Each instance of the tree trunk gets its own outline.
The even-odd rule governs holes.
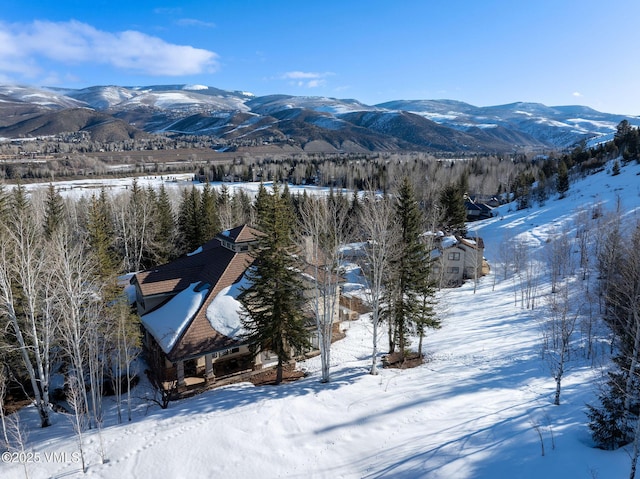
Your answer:
[[[637,461],[640,454],[640,420],[638,420],[635,427],[634,432],[633,447],[631,457],[631,463],[629,479],[635,479],[635,477],[637,466]]]
[[[372,351],[372,362],[370,372],[371,375],[378,375],[377,366],[377,361],[378,347],[377,343],[378,325],[378,319],[379,315],[378,314],[377,307],[374,306],[374,312],[372,313],[373,321],[373,328]]]
[[[283,377],[283,363],[281,359],[279,357],[276,372],[276,377],[275,384],[277,385],[281,384]]]
[[[555,378],[556,382],[556,387],[554,401],[554,405],[560,405],[561,383],[563,372],[563,365],[564,361],[561,357],[557,373]]]

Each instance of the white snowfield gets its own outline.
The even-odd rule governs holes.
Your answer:
[[[477,478],[564,479],[604,479],[628,477],[629,461],[628,450],[604,451],[593,448],[584,406],[595,401],[598,382],[608,361],[606,343],[602,342],[593,361],[587,361],[578,349],[572,354],[562,386],[561,406],[552,405],[555,384],[546,362],[541,357],[540,320],[546,315],[542,298],[534,310],[524,309],[514,302],[514,280],[503,280],[496,266],[501,240],[519,235],[530,244],[532,255],[539,251],[548,236],[565,224],[570,226],[576,212],[600,201],[605,209],[614,210],[616,195],[621,194],[628,225],[635,221],[640,203],[640,166],[625,166],[616,178],[604,173],[572,183],[567,199],[551,199],[542,207],[516,212],[503,205],[499,216],[468,227],[484,239],[492,273],[480,280],[475,295],[473,282],[441,292],[439,309],[443,324],[440,330],[428,332],[424,346],[429,360],[423,366],[408,370],[382,369],[377,377],[369,375],[371,328],[367,316],[345,325],[346,338],[332,345],[332,382],[321,385],[319,357],[301,364],[311,375],[290,385],[256,387],[244,383],[213,390],[196,397],[171,403],[166,411],[142,399],[151,392],[144,378],[133,392],[136,399],[133,422],[117,424],[112,398],[106,398],[107,414],[102,432],[107,463],[100,463],[98,433],[94,430],[85,432],[84,447],[87,452],[88,478],[336,478],[467,479]],[[19,412],[22,425],[30,428],[27,449],[39,455],[40,462],[26,464],[30,479],[83,477],[71,454],[79,449],[68,417],[56,412],[52,427],[40,430],[36,410],[30,406]],[[1,478],[26,477],[21,464],[3,464],[0,468]],[[44,461],[44,454],[65,453],[62,461]],[[542,278],[537,294],[548,294],[548,281]],[[386,335],[380,336],[384,352]]]

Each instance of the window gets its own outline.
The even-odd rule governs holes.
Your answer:
[[[448,267],[447,269],[447,273],[454,274],[458,274],[459,272],[459,268],[457,267]]]
[[[227,349],[223,351],[222,350],[219,354],[220,357],[225,356],[232,354],[239,353],[240,349],[239,347],[235,347],[233,348]]]
[[[458,252],[452,252],[448,253],[448,259],[451,260],[457,261],[460,260],[460,253]]]

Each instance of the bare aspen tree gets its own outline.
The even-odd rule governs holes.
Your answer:
[[[229,229],[235,226],[234,221],[233,209],[232,200],[231,194],[227,185],[223,184],[218,195],[218,212],[222,229],[225,230]]]
[[[70,376],[66,383],[67,397],[67,402],[73,411],[72,422],[73,429],[76,435],[81,462],[82,472],[86,474],[86,467],[83,435],[87,426],[86,422],[87,418],[85,412],[85,406],[82,392],[84,388],[83,379],[77,375]]]
[[[148,250],[153,241],[153,228],[151,224],[154,218],[154,211],[152,203],[143,189],[141,189],[134,180],[130,193],[126,195],[121,195],[113,200],[113,206],[116,223],[118,241],[124,260],[124,266],[127,271],[138,271],[144,267],[145,256],[150,254]]]
[[[301,232],[301,244],[313,278],[311,282],[312,302],[313,313],[315,317],[321,356],[322,370],[322,382],[328,382],[330,378],[330,353],[333,325],[338,316],[339,310],[340,279],[339,271],[343,255],[341,247],[344,243],[345,233],[347,222],[347,209],[342,206],[335,197],[327,198],[308,198],[301,206],[300,210]]]
[[[522,239],[516,238],[511,241],[510,253],[510,259],[504,258],[513,266],[513,276],[512,276],[514,287],[514,304],[518,306],[518,290],[520,293],[520,301],[523,308],[525,303],[524,299],[526,294],[528,271],[532,265],[532,260],[529,246]]]
[[[550,275],[551,283],[552,293],[556,292],[560,282],[565,276],[571,272],[572,256],[572,243],[567,232],[555,232],[550,235],[544,249],[544,255]]]
[[[127,419],[131,422],[131,394],[130,390],[133,378],[132,364],[141,352],[141,341],[138,317],[132,313],[126,297],[121,294],[104,313],[108,316],[107,321],[112,324],[111,331],[111,354],[113,358],[113,365],[111,369],[112,383],[115,392],[118,416],[118,421],[122,422],[122,393],[123,375],[126,382]]]
[[[397,228],[394,217],[394,206],[387,196],[378,197],[372,192],[368,192],[363,199],[360,212],[360,225],[363,239],[365,243],[364,250],[364,261],[361,267],[367,284],[367,294],[372,310],[372,362],[370,372],[373,376],[377,374],[378,335],[378,327],[381,322],[381,314],[384,286],[389,267],[394,254],[393,246],[396,242]]]
[[[588,278],[590,263],[591,252],[590,248],[592,242],[593,228],[592,220],[589,212],[585,209],[580,209],[577,214],[575,219],[576,237],[576,241],[579,251],[579,262],[582,279],[585,282]],[[588,286],[588,282],[586,282],[587,288]]]
[[[21,423],[19,414],[13,414],[7,418],[9,434],[9,441],[10,445],[9,450],[20,453],[20,457],[26,458],[27,449],[26,448],[28,440],[28,430]],[[26,479],[29,479],[29,470],[28,466],[29,462],[25,459],[20,461],[22,463],[24,475]]]
[[[2,425],[3,441],[4,443],[3,450],[8,450],[9,446],[9,440],[8,436],[7,423],[5,413],[5,406],[4,401],[6,393],[8,378],[7,367],[5,363],[0,363],[0,422]]]
[[[561,385],[566,369],[566,365],[570,357],[572,339],[576,326],[579,313],[571,304],[567,285],[563,285],[555,293],[548,296],[548,310],[549,314],[543,328],[545,354],[556,384],[554,400],[554,405],[560,405]]]
[[[50,426],[49,395],[50,365],[50,354],[53,343],[53,325],[51,316],[42,314],[42,306],[49,291],[43,286],[47,272],[45,252],[42,247],[42,236],[26,210],[16,209],[9,228],[7,225],[0,234],[0,313],[7,322],[11,331],[15,335],[19,350],[32,386],[36,407],[39,413],[42,427]]]
[[[618,202],[617,210],[614,212],[601,218],[599,230],[605,232],[601,235],[596,235],[595,248],[599,274],[600,278],[599,285],[600,310],[604,313],[606,301],[609,296],[609,288],[616,283],[613,281],[616,271],[616,266],[620,260],[623,243],[621,206]]]
[[[79,246],[74,247],[68,246],[67,239],[65,235],[60,235],[51,242],[50,252],[53,272],[57,285],[57,292],[55,300],[55,307],[60,318],[58,325],[61,347],[69,364],[69,376],[78,377],[77,391],[78,397],[75,405],[78,413],[88,414],[89,406],[86,386],[83,379],[86,369],[87,348],[86,307],[87,303],[93,300],[94,291],[90,288],[91,276],[91,269],[88,262],[83,256],[83,248]]]
[[[527,260],[519,274],[521,293],[521,307],[528,309],[534,309],[536,305],[537,293],[540,275],[541,266],[539,261],[534,257],[528,254]]]
[[[514,265],[513,262],[515,257],[514,246],[514,239],[505,235],[502,240],[498,249],[498,255],[497,260],[500,265],[500,269],[502,273],[502,279],[507,280],[509,273],[513,269]],[[496,273],[494,276],[497,276],[497,270]],[[495,288],[495,281],[494,283],[494,290]]]

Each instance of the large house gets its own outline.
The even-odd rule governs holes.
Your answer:
[[[135,274],[131,281],[135,288],[137,309],[144,331],[144,342],[148,355],[148,361],[151,373],[158,384],[181,387],[214,382],[216,378],[227,377],[239,372],[258,369],[263,365],[274,361],[268,352],[262,352],[254,360],[241,338],[240,303],[238,299],[242,286],[246,285],[245,273],[253,261],[252,250],[260,233],[249,226],[241,226],[221,233],[195,251],[166,264]]]
[[[433,237],[434,247],[431,253],[431,276],[440,287],[451,287],[461,285],[464,280],[477,278],[485,274],[486,267],[483,255],[484,251],[484,243],[482,238],[463,238],[459,236],[439,234]]]
[[[155,382],[165,388],[175,388],[180,391],[244,379],[267,366],[275,366],[278,358],[269,351],[262,351],[254,359],[242,338],[241,303],[238,299],[243,287],[248,286],[245,274],[255,258],[251,253],[261,232],[245,225],[221,233],[195,251],[166,264],[135,274],[130,282],[135,286],[137,311],[141,318],[149,368]],[[311,344],[318,345],[313,333],[313,321],[308,310]],[[307,282],[313,280],[313,268],[308,267],[302,274]]]

